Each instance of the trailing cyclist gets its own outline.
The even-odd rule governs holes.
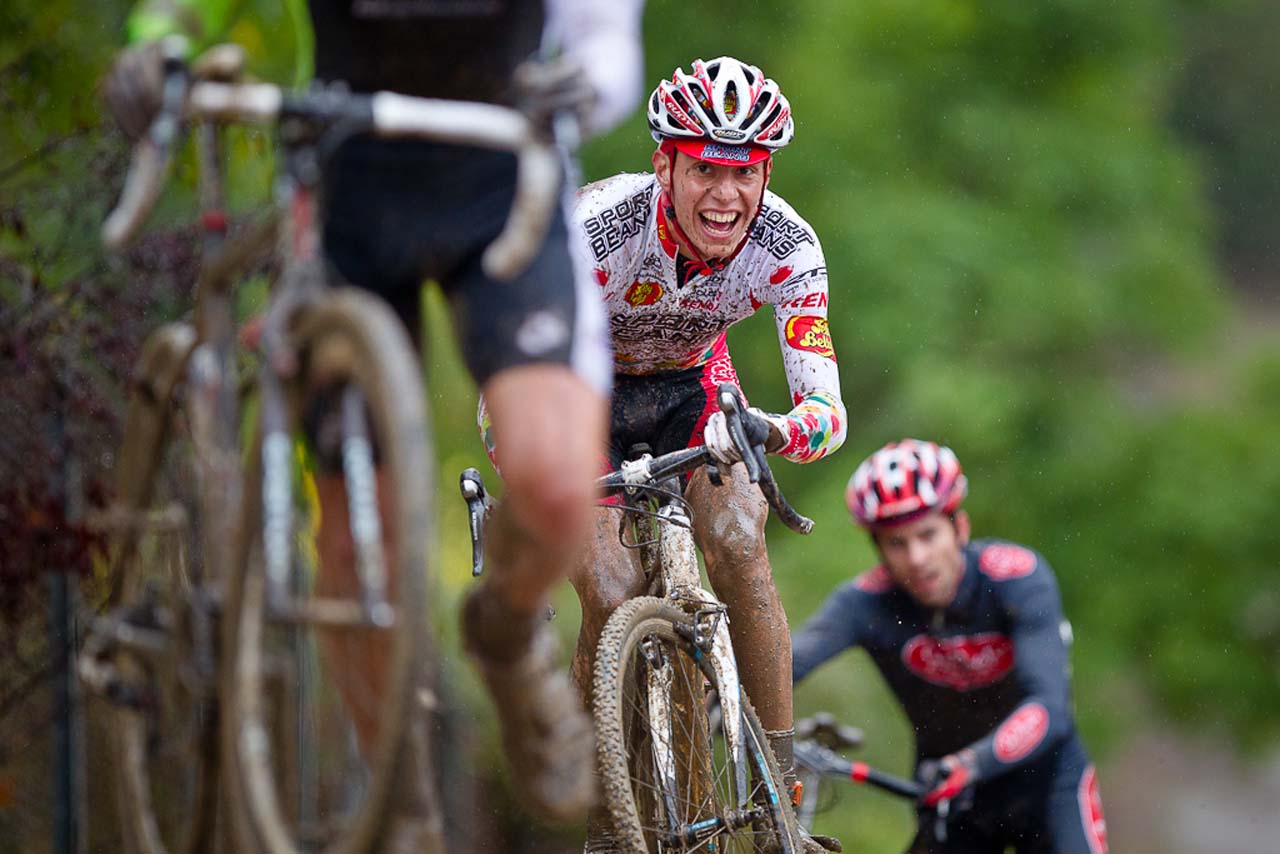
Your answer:
[[[1054,574],[1042,556],[1023,546],[993,538],[970,542],[970,519],[960,507],[968,486],[955,453],[934,443],[907,439],[880,448],[854,471],[845,498],[855,521],[869,531],[882,563],[839,587],[793,639],[793,668],[797,682],[844,649],[860,645],[867,651],[903,707],[916,736],[916,777],[927,787],[919,805],[919,829],[909,852],[1003,853],[1009,845],[1019,852],[1102,854],[1107,850],[1105,826],[1095,770],[1076,731],[1071,707],[1068,650],[1071,638]],[[944,841],[936,833],[936,810],[944,803],[949,812]]]
[[[464,639],[496,699],[514,783],[533,807],[551,818],[581,815],[593,797],[590,725],[557,662],[550,633],[539,621],[545,591],[565,574],[590,530],[593,481],[606,424],[607,350],[599,304],[587,270],[575,275],[560,213],[532,266],[509,284],[492,280],[481,269],[480,255],[505,223],[514,188],[515,159],[506,153],[419,141],[354,136],[344,141],[324,165],[324,250],[331,267],[342,279],[385,297],[417,339],[421,283],[438,280],[451,302],[464,359],[488,401],[495,434],[507,449],[507,500],[490,524],[493,570],[464,608]],[[553,113],[570,110],[589,133],[606,129],[629,113],[640,86],[639,0],[617,0],[606,9],[590,0],[533,2],[458,0],[285,0],[298,33],[313,32],[315,77],[362,92],[389,90],[416,96],[515,104],[550,131]],[[162,36],[184,35],[193,54],[222,38],[243,1],[145,0],[129,20],[133,45],[119,57],[103,88],[109,105],[126,132],[144,133],[158,103]],[[372,744],[385,644],[331,639],[326,651],[363,745]],[[319,592],[344,596],[357,588],[343,479],[335,466],[316,480],[321,506]],[[558,41],[559,56],[545,62],[530,62],[544,41]]]
[[[751,410],[770,425],[767,450],[801,464],[818,460],[841,447],[847,422],[827,319],[828,291],[826,263],[816,233],[785,200],[767,189],[775,154],[793,141],[794,125],[787,98],[759,68],[726,56],[680,69],[657,85],[648,101],[648,125],[657,147],[652,156],[653,173],[616,175],[583,188],[572,220],[609,317],[614,354],[614,388],[608,448],[609,463],[615,467],[634,444],[645,443],[657,454],[705,443],[721,465],[725,486],[713,488],[704,469],[690,476],[685,493],[694,509],[694,534],[716,594],[728,607],[731,636],[747,693],[758,710],[789,785],[794,779],[791,745],[793,733],[787,621],[773,581],[763,534],[769,510],[758,489],[748,482],[714,395],[720,382],[739,382],[725,341],[729,326],[771,305],[793,408],[780,414]],[[583,621],[573,666],[577,683],[587,689],[598,636],[613,609],[645,588],[632,554],[618,545],[616,516],[601,512],[591,552],[571,578],[583,605]],[[601,821],[589,822],[589,848],[607,851],[610,843]],[[505,472],[510,451],[498,441],[498,453]]]

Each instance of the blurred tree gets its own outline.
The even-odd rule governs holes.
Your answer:
[[[1260,293],[1274,282],[1280,270],[1280,174],[1275,167],[1277,140],[1280,136],[1280,111],[1275,108],[1280,79],[1280,56],[1274,48],[1274,36],[1280,26],[1280,5],[1262,0],[1237,0],[1189,9],[1177,19],[1187,45],[1173,107],[1174,126],[1192,143],[1203,162],[1209,198],[1214,202],[1218,244],[1237,282]]]

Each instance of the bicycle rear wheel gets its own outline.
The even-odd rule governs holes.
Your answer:
[[[201,544],[199,481],[182,383],[196,335],[190,326],[175,324],[158,329],[146,342],[129,405],[112,508],[103,521],[111,542],[108,575],[113,589],[106,614],[93,619],[80,660],[80,672],[90,694],[106,702],[124,849],[139,854],[187,854],[214,849],[212,828],[217,788],[213,583]]]
[[[709,695],[721,687],[710,657],[692,642],[694,623],[688,614],[663,600],[645,596],[625,602],[609,619],[600,641],[593,682],[598,757],[605,798],[617,840],[632,854],[655,854],[659,852],[792,852],[796,833],[791,812],[780,799],[779,772],[758,717],[743,693],[741,708],[743,751],[729,750],[724,723],[708,717]]]
[[[414,814],[421,820],[418,850],[431,850],[438,829],[426,778],[425,666],[428,646],[425,581],[432,473],[423,390],[416,358],[401,323],[381,302],[362,292],[340,290],[301,310],[289,332],[299,368],[283,387],[283,422],[272,426],[267,396],[260,401],[260,428],[244,491],[243,528],[224,621],[223,750],[229,796],[241,845],[272,854],[365,852],[397,830],[392,817]],[[329,537],[321,509],[352,531],[326,552],[335,565],[321,566],[321,537]]]

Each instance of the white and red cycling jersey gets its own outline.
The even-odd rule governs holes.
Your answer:
[[[728,360],[726,333],[729,327],[767,305],[772,305],[793,408],[785,415],[790,432],[780,454],[796,462],[812,462],[838,449],[846,436],[846,411],[841,399],[838,371],[827,320],[828,292],[826,262],[815,232],[780,196],[766,190],[760,212],[741,250],[721,269],[709,269],[681,257],[668,227],[663,192],[652,174],[623,173],[581,189],[570,227],[580,231],[577,248],[599,284],[609,318],[616,373],[640,375],[687,369]]]

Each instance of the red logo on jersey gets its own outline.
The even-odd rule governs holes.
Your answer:
[[[1013,667],[1015,656],[1012,641],[1002,634],[989,633],[979,635],[940,639],[924,634],[915,636],[904,645],[901,655],[904,664],[913,672],[930,683],[962,691],[967,691],[993,684],[1003,678]]]
[[[597,267],[594,272],[595,277],[599,285],[603,287],[607,284],[609,277],[609,273],[605,270]]]
[[[663,293],[662,284],[655,282],[645,282],[637,281],[630,286],[624,295],[624,299],[631,305],[637,307],[650,305],[660,299]]]
[[[789,318],[785,326],[785,337],[791,347],[816,353],[824,357],[834,359],[834,352],[829,332],[828,322],[826,318],[812,315],[799,315]]]
[[[1090,764],[1082,776],[1078,790],[1078,799],[1085,836],[1088,842],[1091,854],[1107,854],[1108,850],[1106,826],[1094,765]]]
[[[1023,758],[1042,742],[1048,730],[1049,716],[1046,708],[1038,702],[1031,702],[1017,709],[996,731],[993,746],[994,756],[1001,762],[1010,763]]]
[[[769,282],[774,285],[780,284],[784,281],[791,275],[793,268],[789,266],[783,266],[776,269],[769,277]]]
[[[979,569],[986,575],[996,581],[1003,581],[1026,576],[1032,573],[1036,566],[1036,555],[1026,548],[1009,544],[997,544],[985,547],[979,558]]]
[[[884,566],[880,565],[857,576],[854,581],[855,587],[865,592],[878,594],[887,592],[893,588],[892,578]]]
[[[787,302],[782,306],[785,308],[824,308],[828,306],[828,297],[826,291],[814,291],[797,297]]]

